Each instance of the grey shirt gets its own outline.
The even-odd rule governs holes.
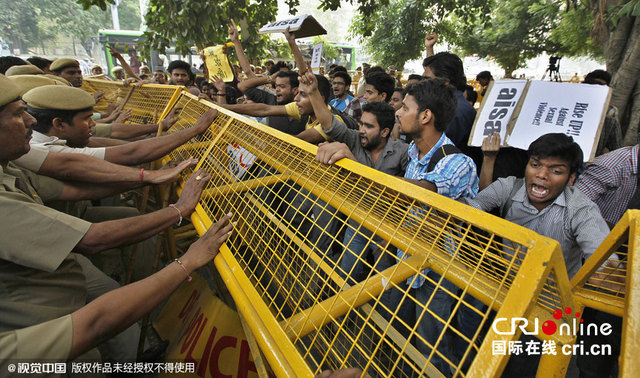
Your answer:
[[[575,187],[566,187],[556,200],[541,211],[537,210],[530,202],[524,185],[514,194],[512,203],[505,215],[505,219],[534,231],[544,236],[554,239],[560,243],[568,273],[570,279],[574,276],[582,265],[582,260],[590,257],[609,233],[609,229],[598,208],[590,199]],[[462,198],[461,201],[480,210],[487,211],[504,207],[516,181],[514,176],[505,178],[500,178],[478,194],[475,198]]]
[[[388,174],[395,176],[403,176],[409,161],[408,152],[409,145],[399,140],[393,140],[389,138],[383,150],[373,165],[370,151],[362,147],[360,140],[360,135],[357,130],[349,129],[346,124],[340,121],[334,116],[331,129],[325,131],[328,137],[333,141],[341,142],[346,144],[354,155],[358,162]]]

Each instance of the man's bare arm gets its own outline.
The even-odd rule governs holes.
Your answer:
[[[257,87],[261,85],[265,85],[269,84],[270,80],[269,76],[255,76],[251,78],[249,78],[238,83],[238,89],[243,92],[250,88],[252,88]],[[271,77],[272,81],[274,77]]]
[[[283,32],[293,54],[296,64],[298,67],[298,72],[300,76],[304,75],[307,71],[308,67],[304,60],[301,52],[295,41],[295,33],[290,32],[290,28],[289,27]]]
[[[148,184],[159,184],[174,181],[178,175],[185,167],[178,166],[173,168],[160,170],[142,170],[138,168],[133,168],[111,163],[101,159],[82,154],[49,152],[43,163],[36,173],[48,176],[64,181],[76,181],[90,183],[131,184],[143,183]],[[197,160],[191,158],[189,166],[197,164]]]
[[[286,109],[284,105],[269,105],[257,103],[252,104],[241,104],[223,105],[224,108],[233,111],[237,113],[242,114],[259,117],[272,116],[288,116]]]
[[[94,254],[101,251],[119,246],[132,244],[151,237],[175,223],[182,217],[189,217],[194,211],[204,187],[210,178],[209,174],[202,169],[193,173],[185,185],[181,195],[174,208],[169,207],[147,214],[135,217],[97,223],[92,224],[87,232],[74,249],[84,254]]]
[[[170,118],[163,119],[159,124],[136,124],[114,123],[112,125],[111,138],[127,140],[151,134],[157,134],[159,127],[162,127],[163,131],[168,130],[177,120],[177,118],[174,117]]]
[[[127,165],[135,165],[156,160],[198,135],[204,133],[209,127],[217,116],[219,112],[214,109],[210,109],[202,115],[194,126],[171,134],[143,140],[132,142],[118,146],[106,147],[105,160],[113,163]]]
[[[239,63],[242,69],[246,74],[247,78],[251,78],[256,77],[255,73],[251,69],[249,62],[243,50],[242,44],[239,39],[239,33],[236,25],[233,19],[231,19],[231,25],[228,32],[230,38],[233,43]]]
[[[403,178],[405,181],[410,182],[421,187],[426,189],[437,193],[437,186],[433,183],[429,181],[425,180],[418,180],[406,178]]]
[[[95,148],[104,147],[117,146],[129,143],[129,142],[124,140],[118,139],[98,137],[91,137],[87,146]]]

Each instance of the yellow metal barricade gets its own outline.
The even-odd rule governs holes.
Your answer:
[[[206,169],[213,175],[193,218],[200,234],[224,213],[233,212],[238,225],[215,263],[273,369],[280,375],[309,376],[324,369],[357,366],[374,375],[391,376],[440,375],[434,360],[457,375],[497,375],[507,363],[507,355],[494,355],[493,345],[517,340],[518,334],[498,335],[490,329],[493,318],[529,318],[541,322],[551,319],[554,310],[573,306],[568,277],[558,243],[529,231],[349,160],[330,167],[314,161],[316,147],[220,108],[221,113],[208,133],[175,150],[166,159],[199,158],[198,168]],[[212,104],[199,101],[184,91],[174,106],[181,109],[181,122],[169,131],[174,132],[194,122]],[[363,267],[361,275],[341,269],[339,263],[358,242],[371,251],[368,257],[357,258]],[[440,295],[453,307],[443,318],[435,310]],[[410,288],[419,278],[428,281],[423,285],[436,287],[436,297],[423,289]],[[549,356],[544,366],[558,366],[561,371],[566,358]],[[573,342],[573,338],[556,336],[538,335],[561,345]],[[405,251],[408,259],[397,262],[397,251]],[[433,336],[423,330],[429,326],[441,329]],[[463,328],[465,316],[470,327]],[[433,273],[420,273],[429,268]]]
[[[372,376],[499,376],[517,345],[522,342],[520,325],[542,345],[558,347],[556,354],[541,354],[538,376],[564,376],[570,356],[560,351],[575,342],[575,335],[554,331],[574,323],[576,312],[587,306],[618,314],[625,313],[622,372],[631,372],[638,328],[625,311],[638,307],[631,268],[635,263],[628,252],[638,248],[634,242],[637,233],[636,212],[629,212],[570,284],[559,243],[526,229],[344,158],[332,167],[314,161],[316,147],[182,91],[171,95],[160,118],[175,112],[181,119],[167,132],[172,133],[193,125],[207,109],[216,108],[220,113],[208,131],[173,151],[164,161],[198,158],[196,169],[206,169],[212,176],[191,219],[200,235],[223,214],[231,212],[238,223],[214,262],[265,357],[278,376],[312,376],[323,370],[358,366]],[[162,107],[144,95],[136,97],[133,91],[124,103],[144,117]],[[607,270],[595,272],[608,259]]]

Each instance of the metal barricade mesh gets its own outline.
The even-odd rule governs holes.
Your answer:
[[[82,88],[92,94],[100,91],[104,91],[104,95],[97,103],[94,107],[94,110],[102,112],[106,110],[108,105],[112,103],[119,104],[124,100],[128,91],[128,88],[124,87],[123,83],[109,80],[84,78]]]
[[[622,316],[625,308],[627,271],[629,263],[629,251],[631,240],[635,235],[632,231],[632,227],[637,217],[636,211],[627,211],[608,236],[571,281],[580,302],[587,306],[616,315]]]
[[[542,316],[550,319],[552,310],[572,305],[567,276],[558,244],[534,233],[350,161],[329,167],[314,160],[314,147],[248,119],[221,109],[209,133],[192,140],[169,155],[167,159],[199,158],[199,166],[212,174],[197,211],[204,224],[208,225],[230,211],[238,223],[226,245],[231,253],[227,263],[239,266],[226,273],[251,284],[241,287],[241,295],[233,295],[236,302],[247,300],[250,305],[266,306],[279,330],[270,329],[294,346],[305,365],[293,368],[296,374],[357,366],[374,376],[466,375],[482,347],[496,312],[509,316]],[[175,131],[194,123],[212,104],[198,101],[190,94],[182,93],[174,106],[180,113],[180,121],[169,132]],[[529,295],[533,305],[519,310],[502,306],[508,298]],[[540,272],[533,278],[519,278],[523,263],[533,266]],[[511,290],[517,279],[524,280],[525,286]],[[397,259],[403,250],[407,260]]]
[[[522,318],[553,321],[552,313],[560,308],[588,306],[620,315],[634,302],[627,292],[627,273],[636,233],[636,212],[628,212],[601,246],[570,283],[558,243],[530,231],[346,159],[329,167],[314,160],[315,147],[221,108],[209,130],[170,153],[164,160],[199,159],[198,167],[213,175],[192,218],[200,235],[221,215],[232,212],[238,224],[215,262],[237,304],[274,371],[280,375],[308,376],[328,368],[359,367],[372,376],[453,376],[499,375],[510,357],[494,351],[495,343],[517,340],[519,334],[498,334],[492,327],[495,318]],[[135,123],[155,122],[171,113],[180,117],[168,134],[193,125],[204,112],[217,106],[201,100],[177,87],[148,85],[132,89],[110,81],[89,79],[82,86],[89,92],[104,90],[108,99],[124,102],[124,109],[132,109]],[[568,362],[567,356],[542,356],[545,368],[562,370]],[[538,338],[566,345],[576,340],[569,336],[538,334]],[[570,323],[573,315],[562,314],[559,325]],[[625,335],[634,335],[635,328],[627,325],[625,316]],[[632,347],[627,347],[625,356],[632,356]]]

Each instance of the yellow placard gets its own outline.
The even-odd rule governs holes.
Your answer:
[[[213,82],[217,79],[215,78],[220,78],[225,82],[232,82],[234,79],[234,75],[227,56],[224,52],[224,47],[233,47],[233,43],[231,42],[226,43],[228,44],[209,47],[204,49],[205,64],[206,64],[209,74],[208,81]]]
[[[193,274],[193,280],[180,286],[171,297],[153,324],[161,338],[169,341],[166,356],[166,361],[194,364],[195,368],[186,375],[196,377],[258,377],[257,370],[238,314],[213,295],[206,281],[199,274]]]

